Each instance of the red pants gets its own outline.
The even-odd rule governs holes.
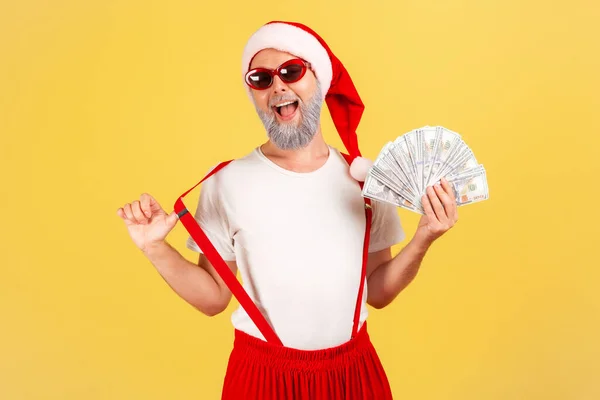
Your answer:
[[[274,345],[240,331],[235,331],[234,347],[231,353],[223,387],[222,400],[295,400],[299,399],[322,400],[365,400],[369,399],[380,400],[392,399],[391,389],[384,370],[367,332],[365,322],[354,338],[339,346],[322,350],[302,350]]]

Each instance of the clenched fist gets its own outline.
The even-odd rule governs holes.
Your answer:
[[[140,196],[140,199],[127,204],[117,210],[117,215],[124,220],[125,224],[132,239],[137,247],[144,252],[163,241],[176,224],[178,220],[177,213],[173,212],[168,215],[150,194],[144,193]]]

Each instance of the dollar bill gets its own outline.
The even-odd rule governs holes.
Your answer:
[[[369,172],[363,188],[363,196],[378,201],[387,202],[420,214],[424,214],[421,198],[425,193],[427,187],[438,183],[442,177],[446,177],[454,192],[457,205],[463,205],[489,199],[489,192],[485,167],[479,163],[473,152],[458,133],[441,126],[425,126],[421,128],[414,129],[392,141],[385,144]]]
[[[396,161],[396,160],[391,153],[391,150],[394,144],[390,142],[384,146],[384,147],[375,161],[373,167],[374,171],[387,177],[391,182],[396,182],[398,186],[410,196],[414,196],[417,194],[412,187],[406,174],[402,167]]]
[[[409,192],[401,181],[395,180],[389,176],[386,172],[380,170],[378,166],[373,166],[373,170],[371,175],[379,181],[386,185],[395,192],[400,195],[407,199],[414,198],[415,194]]]
[[[392,154],[399,163],[401,167],[404,166],[409,183],[416,193],[420,192],[417,180],[418,173],[415,159],[416,155],[414,149],[412,151],[413,143],[408,134],[400,137],[394,142],[394,145],[391,149]]]
[[[423,166],[421,187],[426,187],[428,183],[431,168],[436,149],[437,142],[437,138],[441,129],[434,127],[425,127],[420,130],[422,135],[422,152],[423,160],[422,162]]]
[[[452,188],[453,188],[457,205],[460,206],[489,199],[489,191],[487,183],[487,178],[485,168],[480,168],[478,172],[473,173],[454,178],[448,182]]]
[[[438,142],[432,164],[429,172],[428,181],[429,184],[436,182],[441,178],[444,167],[451,166],[451,157],[461,149],[463,140],[460,135],[452,131],[442,128],[441,127],[439,137],[437,138]]]
[[[363,186],[363,196],[374,200],[389,203],[408,210],[422,214],[425,212],[423,210],[406,199],[396,193],[387,186],[373,177],[371,174],[366,179]]]

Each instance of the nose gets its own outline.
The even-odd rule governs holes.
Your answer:
[[[288,90],[288,86],[281,80],[279,76],[276,75],[273,79],[274,79],[273,84],[273,92],[279,94],[284,93]]]

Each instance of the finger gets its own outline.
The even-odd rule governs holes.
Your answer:
[[[154,197],[149,194],[147,194],[147,195],[149,199],[149,205],[152,215],[159,213],[163,213],[166,214],[160,205],[156,200]]]
[[[142,211],[147,218],[151,218],[152,216],[152,211],[150,205],[151,200],[151,196],[147,193],[143,193],[140,197],[140,204]]]
[[[444,211],[441,203],[434,189],[430,186],[426,191],[438,221],[444,223],[448,220]]]
[[[452,200],[445,190],[440,185],[436,184],[435,186],[434,184],[434,191],[435,189],[437,195],[443,206],[444,211],[446,218],[450,219],[452,216],[452,205],[453,201]]]
[[[422,204],[425,214],[431,222],[436,221],[437,221],[437,218],[434,212],[428,197],[427,195],[423,195],[421,201],[422,199]]]
[[[117,215],[124,220],[125,224],[128,225],[132,224],[132,223],[127,217],[122,207],[117,210]]]
[[[134,201],[133,201],[131,206],[133,214],[137,222],[141,224],[146,224],[148,221],[147,217],[144,215],[141,209],[140,205],[140,201],[136,200]]]
[[[441,180],[442,187],[443,187],[446,193],[447,193],[451,200],[450,212],[449,213],[454,222],[457,222],[458,218],[457,204],[456,199],[456,195],[452,187],[446,178],[443,177]]]
[[[136,221],[133,215],[133,214],[130,203],[128,203],[124,205],[123,209],[126,217],[130,222],[135,223],[136,223]]]
[[[156,199],[152,196],[148,194],[149,199],[150,201],[149,203],[153,211],[156,210],[160,210],[161,208],[159,204]]]
[[[443,176],[440,180],[441,185],[444,190],[450,197],[455,198],[455,194],[453,189],[448,180],[444,177]]]

